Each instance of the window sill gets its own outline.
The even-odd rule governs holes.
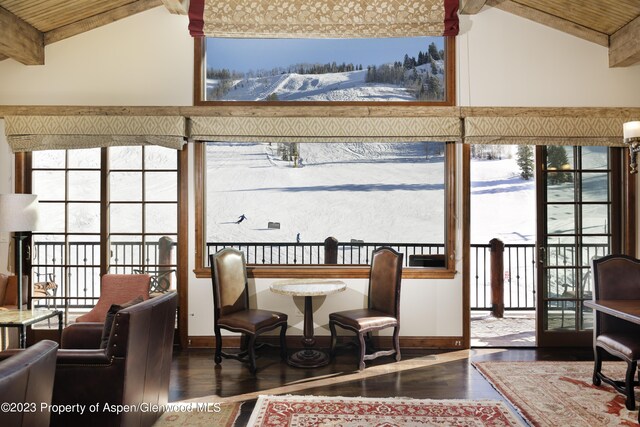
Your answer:
[[[249,265],[247,268],[248,277],[253,278],[341,278],[368,279],[370,267],[360,266],[335,266],[330,267],[326,266],[253,266]],[[455,270],[440,268],[425,268],[405,267],[402,276],[405,279],[453,279],[457,273]],[[211,273],[209,268],[197,268],[194,271],[197,278],[211,278]]]

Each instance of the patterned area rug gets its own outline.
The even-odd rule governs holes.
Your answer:
[[[638,411],[630,411],[625,408],[625,398],[607,384],[597,387],[592,384],[593,362],[515,362],[492,361],[488,362],[473,362],[474,366],[493,384],[495,388],[519,410],[525,419],[535,426],[637,426]],[[626,364],[618,362],[603,362],[603,372],[610,377],[623,379]]]
[[[522,426],[521,421],[514,416],[503,402],[495,401],[395,399],[306,396],[268,396],[260,395],[247,425],[252,426],[305,426],[376,427],[433,426]]]
[[[154,425],[154,427],[172,427],[183,426],[187,427],[200,426],[230,427],[234,426],[240,412],[241,403],[227,403],[217,404],[201,399],[195,399],[190,401],[178,402],[171,404],[174,406],[173,410],[163,413],[159,420]]]

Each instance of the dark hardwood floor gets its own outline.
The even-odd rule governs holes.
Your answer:
[[[263,349],[257,362],[258,370],[256,376],[251,375],[246,366],[235,360],[223,360],[219,366],[214,364],[212,349],[190,349],[175,352],[172,367],[169,401],[173,401],[215,395],[221,398],[237,396],[248,394],[236,426],[245,426],[255,404],[255,394],[278,394],[283,393],[303,395],[428,398],[433,399],[486,399],[505,400],[471,365],[470,361],[495,360],[532,361],[537,360],[593,360],[592,350],[588,348],[550,349],[479,349],[470,349],[468,358],[465,352],[443,352],[402,350],[402,361],[396,364],[393,359],[383,357],[367,363],[367,369],[358,375],[356,370],[357,362],[355,351],[341,350],[331,364],[322,368],[310,369],[293,368],[281,361],[275,349]]]

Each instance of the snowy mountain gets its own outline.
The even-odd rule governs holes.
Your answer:
[[[443,88],[443,61],[434,61],[434,67],[430,64],[425,64],[406,70],[402,69],[405,79],[413,83],[413,89],[400,84],[367,82],[368,69],[363,70],[318,74],[283,73],[261,77],[249,77],[230,79],[206,79],[208,100],[238,101],[259,101],[268,100],[291,101],[416,101],[416,94],[419,90],[420,81],[426,82],[429,77],[433,76],[438,80],[438,84]]]

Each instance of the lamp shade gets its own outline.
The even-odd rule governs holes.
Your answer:
[[[623,137],[625,142],[629,141],[634,138],[636,139],[640,138],[640,121],[630,121],[632,122],[627,122],[623,124]]]
[[[38,221],[38,204],[37,195],[27,194],[0,194],[0,231],[5,232],[16,232],[33,231],[37,229]]]

